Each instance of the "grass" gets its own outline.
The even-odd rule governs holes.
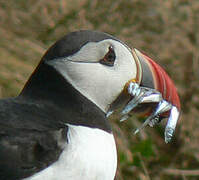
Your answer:
[[[199,113],[199,53],[198,49],[199,45],[199,2],[183,0],[178,1],[172,0],[171,1],[155,0],[148,1],[144,0],[119,0],[101,1],[95,0],[91,1],[87,0],[71,0],[49,1],[40,0],[36,1],[31,0],[27,1],[23,0],[17,1],[0,1],[0,97],[16,96],[20,91],[47,48],[58,39],[69,32],[81,29],[92,29],[107,32],[118,37],[129,45],[145,52],[163,66],[174,80],[179,92],[182,104],[182,113],[173,142],[167,146],[163,140],[163,125],[153,129],[147,128],[136,136],[132,136],[132,130],[139,126],[141,122],[135,117],[126,123],[120,123],[112,120],[118,148],[119,160],[117,175],[117,180],[140,179],[144,180],[149,179],[153,180],[182,179],[187,180],[198,179],[199,173],[199,146],[198,142],[199,136],[199,123],[198,119]]]

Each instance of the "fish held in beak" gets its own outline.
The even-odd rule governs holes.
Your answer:
[[[166,143],[170,142],[174,133],[176,126],[180,113],[180,102],[179,97],[177,91],[173,82],[163,68],[150,58],[142,53],[136,49],[133,49],[132,51],[134,58],[138,61],[137,65],[139,70],[137,78],[130,81],[125,85],[126,90],[131,97],[131,99],[125,106],[121,112],[122,117],[120,121],[125,121],[128,117],[129,113],[133,112],[136,108],[148,105],[153,105],[151,109],[149,110],[148,115],[149,115],[141,126],[136,130],[134,134],[138,133],[143,128],[148,125],[152,127],[158,123],[164,118],[168,118],[165,130],[165,141]]]

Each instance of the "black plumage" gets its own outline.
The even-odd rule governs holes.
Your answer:
[[[62,143],[67,141],[67,124],[80,125],[89,127],[102,129],[107,132],[111,132],[111,128],[110,125],[106,119],[105,113],[100,110],[95,104],[90,101],[79,92],[58,72],[51,66],[50,66],[45,62],[61,57],[68,56],[76,52],[86,43],[92,41],[96,42],[105,39],[114,37],[107,34],[89,31],[79,31],[66,36],[52,46],[43,57],[40,63],[27,82],[19,96],[15,98],[4,99],[0,100],[0,180],[18,180],[29,176],[47,167],[57,160],[62,150]]]

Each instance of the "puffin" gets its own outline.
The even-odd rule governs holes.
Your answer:
[[[136,133],[147,125],[153,126],[160,122],[163,118],[168,118],[167,124],[165,130],[165,141],[169,142],[173,136],[180,112],[180,102],[177,91],[173,82],[163,68],[142,52],[134,48],[129,48],[125,43],[113,36],[102,32],[87,30],[82,30],[68,33],[49,48],[17,97],[6,98],[0,100],[0,180],[7,180],[114,180],[117,167],[117,153],[116,146],[109,118],[112,113],[117,113],[121,121],[128,120],[131,113],[141,112],[147,116],[146,120],[141,127],[136,130]]]

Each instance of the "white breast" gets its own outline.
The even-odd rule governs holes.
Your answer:
[[[115,143],[113,135],[102,130],[81,126],[69,125],[68,134],[68,143],[65,144],[65,148],[60,157],[59,160],[46,169],[29,178],[26,178],[26,180],[113,180],[115,176],[117,165],[117,156]]]

